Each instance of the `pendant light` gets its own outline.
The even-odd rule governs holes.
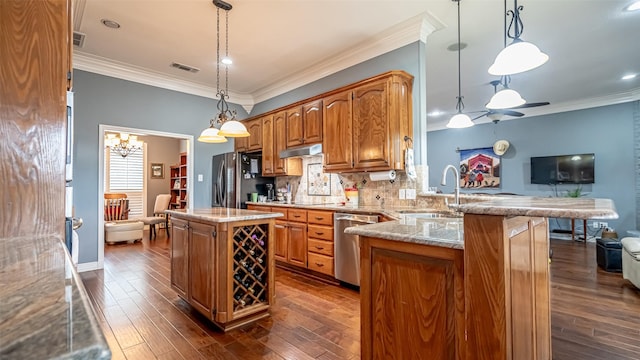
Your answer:
[[[517,91],[513,90],[509,88],[510,76],[506,75],[501,78],[499,84],[503,86],[503,89],[495,93],[490,100],[485,106],[489,109],[507,109],[517,107],[525,104],[526,102]]]
[[[514,0],[514,11],[510,10],[506,12],[505,16],[511,15],[512,17],[508,30],[506,32],[506,36],[513,40],[511,44],[503,49],[497,56],[494,62],[488,69],[489,74],[498,76],[515,74],[527,71],[538,67],[545,63],[549,59],[548,55],[542,53],[538,47],[531,43],[523,41],[520,37],[522,35],[523,25],[520,15],[520,11],[523,10],[523,6],[518,6],[517,0]]]
[[[458,26],[457,30],[458,38],[458,92],[456,108],[458,111],[449,121],[446,126],[449,128],[465,128],[470,127],[474,125],[470,117],[462,112],[464,105],[462,100],[461,91],[461,52],[460,29],[460,0],[451,0],[457,3],[457,12]]]
[[[210,127],[204,129],[198,138],[199,142],[214,143],[222,143],[227,142],[226,137],[248,137],[249,133],[244,125],[235,119],[236,114],[235,110],[230,110],[227,100],[229,98],[228,91],[228,66],[232,63],[228,55],[228,45],[229,41],[228,20],[229,12],[232,8],[232,5],[221,0],[211,0],[217,9],[217,57],[216,61],[217,91],[216,95],[219,99],[217,104],[218,114],[215,118],[210,120]],[[225,89],[220,89],[220,9],[224,10],[226,16],[225,20],[226,30],[225,57],[222,61],[225,67]]]

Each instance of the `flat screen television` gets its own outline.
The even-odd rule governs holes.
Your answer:
[[[531,157],[531,184],[590,184],[594,183],[595,154],[574,154],[572,155],[565,155],[538,157]]]

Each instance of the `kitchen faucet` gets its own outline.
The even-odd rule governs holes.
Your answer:
[[[455,177],[455,204],[456,206],[460,205],[459,197],[460,189],[460,180],[459,173],[457,169],[454,165],[448,165],[444,168],[441,181],[441,185],[445,186],[446,184],[446,178],[447,172],[450,168],[453,172]]]

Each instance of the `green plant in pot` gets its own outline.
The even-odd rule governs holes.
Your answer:
[[[583,196],[586,195],[586,194],[582,192],[582,186],[580,185],[578,185],[575,189],[566,191],[566,195],[567,197],[578,198]]]

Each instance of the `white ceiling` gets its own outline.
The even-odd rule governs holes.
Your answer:
[[[427,77],[427,111],[455,112],[457,89],[457,53],[445,49],[456,42],[456,3],[449,0],[229,0],[233,7],[229,14],[230,55],[234,62],[229,71],[230,100],[250,109],[254,104],[298,87],[370,58],[421,39],[426,41]],[[622,12],[632,0],[522,0],[523,39],[534,43],[551,58],[544,66],[512,77],[511,86],[530,102],[550,101],[552,105],[521,110],[529,116],[591,107],[640,99],[640,11]],[[215,97],[216,72],[215,65],[216,9],[210,0],[74,0],[74,30],[86,34],[84,46],[74,50],[74,67],[80,69],[209,97]],[[462,51],[462,91],[466,111],[482,110],[494,91],[489,82],[496,79],[487,73],[487,69],[503,45],[504,0],[462,0],[461,37],[468,47]],[[428,116],[428,130],[441,129],[449,118],[445,116]],[[192,73],[170,68],[172,61],[199,68],[200,72]],[[122,24],[119,30],[110,29],[101,24],[101,19],[110,19]],[[632,81],[619,80],[626,73],[639,73]],[[513,8],[513,0],[508,0],[508,7]],[[477,122],[489,121],[485,116]]]

